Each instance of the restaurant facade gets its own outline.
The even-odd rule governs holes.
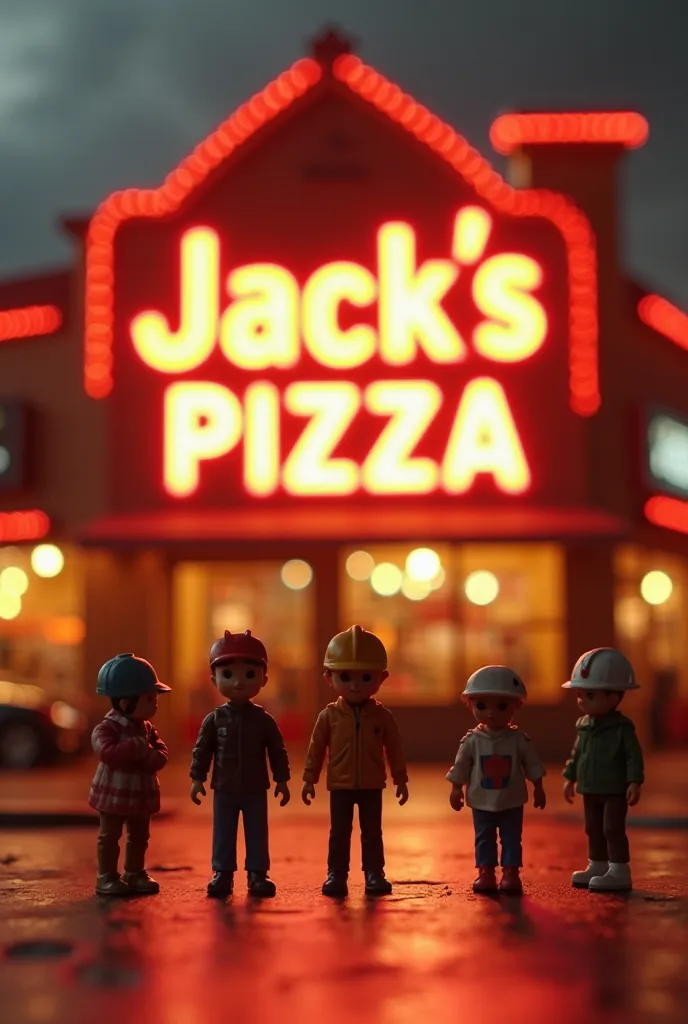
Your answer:
[[[388,648],[391,672],[382,696],[399,721],[410,757],[448,759],[467,720],[459,698],[467,676],[483,663],[508,663],[525,678],[530,700],[520,716],[546,758],[564,755],[577,711],[560,687],[580,652],[615,644],[632,658],[642,688],[628,706],[647,745],[688,743],[688,388],[688,316],[629,279],[620,260],[619,176],[627,151],[644,144],[649,129],[640,114],[621,112],[505,114],[492,124],[491,143],[509,161],[506,180],[454,130],[353,54],[347,40],[328,32],[298,61],[209,135],[156,189],[131,189],[112,195],[90,216],[62,221],[74,242],[74,261],[64,271],[0,283],[0,674],[91,695],[100,663],[123,649],[149,657],[173,691],[160,708],[161,725],[181,750],[215,699],[208,677],[208,648],[221,631],[251,629],[267,643],[271,664],[265,699],[297,753],[328,693],[320,668],[329,637],[356,621],[379,634]]]

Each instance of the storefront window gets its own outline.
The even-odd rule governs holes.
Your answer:
[[[564,642],[563,554],[557,545],[416,545],[372,545],[364,552],[349,548],[342,552],[342,617],[347,623],[358,622],[379,634],[387,646],[390,659],[390,678],[385,684],[385,700],[391,704],[443,704],[457,700],[469,675],[483,664],[506,663],[523,675],[533,702],[544,703],[560,700]]]
[[[0,675],[8,680],[42,686],[49,694],[79,699],[83,692],[82,665],[82,644],[85,629],[83,617],[83,569],[80,552],[74,547],[42,544],[32,547],[0,547]]]
[[[178,564],[174,577],[174,661],[175,683],[186,697],[189,733],[193,736],[204,715],[223,700],[211,684],[209,676],[208,653],[212,643],[227,630],[237,632],[249,629],[265,643],[269,657],[268,684],[256,700],[279,719],[286,737],[302,730],[302,718],[311,714],[315,698],[313,573],[305,561],[293,560],[289,562],[199,562]]]

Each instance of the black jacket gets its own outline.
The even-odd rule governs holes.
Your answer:
[[[251,702],[236,705],[229,702],[217,708],[203,720],[192,756],[190,775],[193,780],[205,782],[213,760],[211,788],[225,793],[251,793],[270,788],[266,759],[266,753],[275,783],[286,782],[290,779],[289,760],[282,735],[274,718],[261,707]]]

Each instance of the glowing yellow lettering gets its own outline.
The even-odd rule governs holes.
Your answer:
[[[339,307],[344,300],[358,307],[369,306],[377,297],[377,283],[373,274],[362,266],[349,262],[333,262],[322,267],[313,273],[304,287],[302,298],[302,319],[304,343],[311,354],[321,365],[334,369],[348,369],[362,365],[372,358],[376,351],[377,339],[376,331],[369,325],[356,325],[343,332],[339,326]]]
[[[461,362],[466,356],[466,346],[462,338],[442,307],[441,302],[457,279],[459,271],[454,261],[441,259],[425,261],[420,267],[416,267],[416,235],[409,225],[401,223],[387,223],[380,229],[378,239],[379,311],[380,353],[383,360],[391,365],[406,365],[414,361],[419,345],[433,362],[447,364]]]
[[[548,328],[547,316],[541,303],[529,293],[542,284],[542,270],[534,260],[522,254],[504,254],[487,259],[475,273],[473,284],[473,298],[478,309],[490,319],[479,324],[473,332],[473,342],[477,352],[495,362],[517,362],[527,359],[540,349],[545,339]]]
[[[279,483],[280,445],[280,393],[276,386],[269,382],[259,381],[249,386],[245,392],[244,403],[244,483],[247,491],[255,497],[264,497],[273,494]]]
[[[311,416],[310,420],[285,461],[281,480],[286,491],[293,495],[346,495],[354,493],[359,487],[360,469],[353,460],[342,458],[331,459],[331,454],[361,406],[361,393],[357,386],[349,382],[296,382],[287,387],[283,398],[287,411],[296,416]]]
[[[492,218],[482,207],[465,207],[457,213],[455,218],[452,251],[453,258],[461,265],[473,265],[480,260],[485,250],[492,228]]]
[[[371,494],[427,494],[438,488],[439,466],[430,458],[410,456],[443,403],[440,387],[431,381],[382,381],[371,384],[365,390],[364,399],[366,408],[376,415],[391,416],[390,420],[371,449],[362,466],[362,485]]]
[[[459,404],[442,465],[442,484],[447,493],[462,494],[469,490],[478,474],[491,474],[499,489],[508,494],[521,494],[530,486],[530,472],[521,443],[504,390],[498,382],[489,378],[477,378],[467,385]]]
[[[210,382],[181,382],[170,385],[166,390],[164,400],[164,487],[174,497],[188,496],[197,489],[199,482],[199,465],[201,461],[215,459],[227,453],[235,447],[241,438],[243,426],[242,408],[236,395],[224,387]]]
[[[130,329],[133,346],[143,362],[155,370],[165,373],[182,373],[196,368],[205,362],[215,345],[219,307],[219,264],[220,242],[217,234],[209,228],[196,228],[183,235],[181,243],[181,308],[179,330],[173,333],[166,317],[158,311],[146,311],[133,318]]]
[[[255,264],[238,268],[228,275],[227,289],[234,300],[223,314],[220,323],[220,346],[226,358],[236,366],[246,370],[263,370],[269,368],[290,368],[299,360],[299,326],[298,321],[299,287],[294,277],[284,268],[270,264]]]

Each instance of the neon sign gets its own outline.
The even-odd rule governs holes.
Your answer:
[[[454,215],[451,258],[417,259],[417,234],[408,223],[383,223],[376,236],[377,273],[355,262],[332,262],[314,269],[302,287],[286,268],[268,263],[239,266],[226,275],[226,301],[221,295],[221,238],[207,226],[189,229],[180,242],[180,315],[176,332],[161,311],[147,309],[130,321],[130,340],[141,362],[161,374],[175,376],[202,368],[217,346],[232,367],[251,374],[297,367],[305,354],[327,371],[350,371],[375,360],[389,368],[411,366],[421,355],[440,368],[463,363],[471,346],[480,357],[501,364],[527,361],[544,345],[548,330],[548,316],[535,293],[542,283],[544,271],[534,259],[521,253],[501,253],[483,259],[493,226],[491,216],[480,207],[466,206]],[[202,463],[229,455],[243,442],[243,485],[256,498],[271,496],[280,488],[291,496],[346,496],[361,490],[373,495],[467,493],[478,474],[489,474],[503,494],[521,494],[529,488],[531,474],[504,388],[489,376],[468,382],[456,408],[442,460],[413,454],[446,401],[442,388],[430,379],[380,379],[361,387],[351,380],[293,381],[281,392],[269,378],[251,381],[242,398],[229,388],[213,381],[176,381],[165,388],[163,482],[168,494],[180,499],[194,494],[200,485]],[[362,460],[335,457],[333,453],[361,412],[389,420]],[[478,320],[466,339],[442,305],[465,266],[477,265],[469,290]],[[377,305],[375,325],[360,322],[344,330],[339,323],[342,303],[361,310]],[[283,453],[283,415],[308,420],[289,452]]]

